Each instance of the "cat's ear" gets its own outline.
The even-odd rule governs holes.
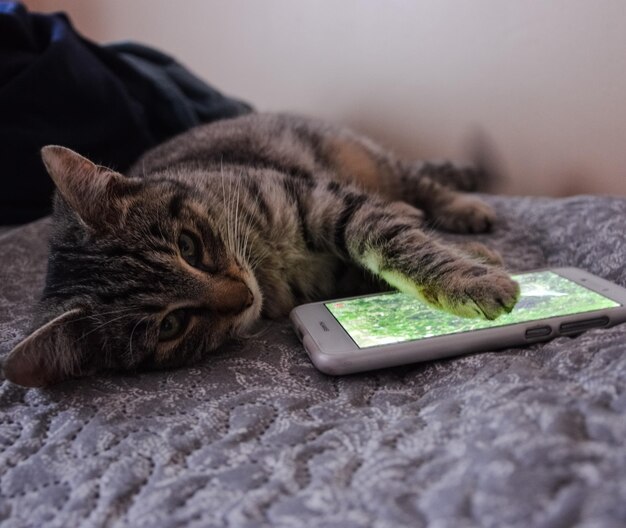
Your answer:
[[[68,148],[54,145],[42,147],[41,153],[42,159],[47,170],[56,185],[59,192],[69,206],[75,211],[85,224],[96,229],[119,218],[119,206],[123,205],[123,198],[131,193],[138,187],[139,183],[136,179],[130,179],[110,169],[97,165]]]
[[[79,351],[76,346],[76,340],[80,333],[76,328],[77,320],[85,318],[83,312],[78,308],[64,313],[39,328],[17,345],[2,364],[2,368],[5,378],[16,384],[28,387],[41,387],[57,383],[78,374],[80,369]]]

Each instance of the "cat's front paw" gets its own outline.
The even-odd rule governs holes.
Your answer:
[[[443,309],[457,315],[465,317],[478,317],[493,320],[505,313],[509,313],[514,307],[519,297],[519,285],[502,269],[479,265],[475,265],[459,271],[454,272],[443,278],[439,287],[423,291],[426,298]]]

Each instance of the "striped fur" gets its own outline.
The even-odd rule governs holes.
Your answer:
[[[346,129],[301,117],[256,114],[198,127],[150,151],[137,162],[126,179],[61,147],[46,147],[42,156],[58,188],[46,286],[41,303],[37,330],[14,350],[4,367],[8,378],[25,385],[42,385],[103,368],[124,370],[167,367],[194,362],[231,336],[244,334],[259,316],[282,317],[297,303],[326,298],[349,291],[350,277],[363,277],[363,270],[438,307],[460,315],[493,318],[512,309],[518,295],[518,287],[501,268],[474,254],[443,244],[422,229],[424,223],[457,232],[479,232],[489,230],[495,218],[490,207],[461,191],[475,189],[481,177],[478,170],[445,164],[405,162],[368,139]],[[192,266],[181,255],[181,233],[186,233],[201,246],[200,260]],[[165,320],[173,311],[184,316],[184,331],[172,339],[163,340]]]

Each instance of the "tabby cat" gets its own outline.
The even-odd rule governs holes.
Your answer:
[[[333,297],[356,269],[374,276],[441,309],[462,316],[492,319],[512,309],[519,294],[518,285],[480,249],[471,253],[438,241],[424,223],[454,232],[473,233],[488,231],[495,220],[492,208],[463,192],[473,190],[479,178],[479,171],[450,165],[402,161],[370,140],[344,128],[296,116],[254,114],[194,128],[145,154],[125,177],[60,146],[44,146],[41,157],[57,187],[47,277],[34,332],[16,347],[3,365],[6,378],[23,386],[42,386],[102,369],[143,370],[190,364],[209,354],[229,337],[243,334],[261,316],[284,317],[296,303]]]

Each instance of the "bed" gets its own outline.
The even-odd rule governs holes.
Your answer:
[[[320,374],[311,364],[286,320],[267,322],[255,338],[229,345],[195,368],[131,376],[106,374],[42,390],[21,388],[2,380],[0,387],[0,522],[4,526],[259,527],[448,527],[623,527],[626,523],[626,324],[519,349],[497,351],[337,378]],[[549,265],[574,265],[626,286],[626,198],[576,197],[565,199],[490,197],[501,217],[494,234],[472,237],[500,250],[511,270],[526,270]],[[4,233],[0,238],[0,356],[6,355],[25,334],[45,274],[48,219]]]

